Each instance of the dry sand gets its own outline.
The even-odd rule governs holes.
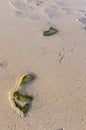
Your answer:
[[[86,130],[86,0],[38,0],[1,0],[0,3],[0,103],[1,101],[0,110],[0,130],[61,130]],[[27,87],[27,91],[33,94],[34,98],[31,109],[26,117],[21,117],[11,106],[9,99],[9,92],[13,89],[15,84],[22,75],[33,72],[37,75],[37,78],[34,83],[33,83]],[[59,33],[54,35],[50,37],[44,37],[42,32],[52,26],[59,29]]]

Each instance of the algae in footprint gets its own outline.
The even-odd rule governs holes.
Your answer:
[[[22,110],[23,114],[26,114],[28,111],[30,107],[32,99],[33,99],[33,97],[28,95],[24,95],[22,94],[18,91],[17,91],[15,92],[14,92],[13,96],[13,100],[16,108],[17,107],[21,112]]]
[[[43,32],[43,35],[46,36],[50,36],[55,34],[58,33],[59,30],[56,29],[52,27],[49,28],[49,29]]]
[[[24,89],[24,86],[28,83],[34,80],[35,79],[35,75],[31,73],[31,74],[26,75],[22,76],[19,82],[19,86],[18,84],[19,88],[15,91],[13,91],[12,97],[11,97],[13,102],[13,106],[14,106],[25,115],[28,111],[30,108],[33,98],[31,95],[23,94],[21,90],[21,93],[19,90],[20,86],[22,91],[22,88]],[[23,87],[21,87],[22,85]]]
[[[30,82],[31,81],[35,79],[34,73],[33,75],[32,73],[27,75],[22,76],[21,80],[20,81],[19,86],[21,86],[25,85],[25,84]]]

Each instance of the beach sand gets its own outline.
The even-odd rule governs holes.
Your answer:
[[[86,1],[84,0],[48,0],[25,0],[1,0],[0,3],[0,103],[1,101],[0,110],[0,129],[3,130],[86,130],[86,68]],[[13,109],[9,100],[9,94],[13,89],[16,83],[22,75],[30,73],[35,73],[37,77],[35,81],[31,84],[27,86],[26,91],[32,94],[34,98],[31,108],[28,113],[24,118]],[[60,31],[56,34],[48,37],[43,37],[43,32],[52,26]]]

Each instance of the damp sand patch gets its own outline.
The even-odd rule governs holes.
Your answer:
[[[34,74],[31,73],[31,74],[26,75],[22,76],[18,82],[16,84],[14,88],[9,94],[9,98],[12,108],[16,110],[20,115],[25,116],[26,116],[31,107],[32,102],[33,98],[33,96],[29,93],[30,94],[25,93],[27,92],[23,93],[22,89],[24,89],[25,85],[31,82],[36,78]],[[21,93],[20,91],[21,88]]]

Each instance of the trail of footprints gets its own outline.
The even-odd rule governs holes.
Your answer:
[[[35,75],[31,73],[31,74],[26,75],[22,76],[20,80],[16,85],[14,89],[10,92],[10,95],[9,95],[12,107],[17,110],[18,113],[20,113],[25,116],[28,112],[28,111],[30,108],[32,103],[33,97],[32,95],[28,94],[27,93],[23,91],[26,84],[30,83],[31,81],[31,83],[35,80],[36,76]],[[11,4],[15,11],[15,14],[18,16],[24,17],[28,15],[28,11],[32,11],[33,10],[37,7],[41,6],[44,2],[43,0],[10,0],[10,4]],[[56,5],[52,5],[44,9],[44,13],[47,14],[50,19],[52,19],[57,16],[57,9],[58,9]],[[82,23],[84,26],[85,31],[86,29],[86,14],[82,17],[78,18],[78,21]],[[58,54],[59,58],[58,62],[59,62],[60,65],[64,59],[65,55],[64,53],[60,52]],[[70,9],[69,9],[62,7],[62,9],[66,11],[68,14],[70,11]],[[66,4],[63,2],[58,2],[59,5],[63,6]],[[3,64],[1,62],[0,64],[0,68],[2,68]],[[64,128],[60,128],[62,129],[57,129],[60,130],[64,130]],[[49,31],[48,29],[47,33]],[[71,52],[73,50],[72,48]]]
[[[26,94],[25,87],[26,84],[31,82],[32,81],[36,78],[36,74],[35,76],[32,72],[31,74],[25,75],[21,77],[20,81],[16,84],[14,89],[10,92],[9,98],[13,108],[15,108],[18,112],[22,112],[23,115],[26,115],[31,105],[33,98],[31,95]],[[49,29],[44,31],[43,34],[44,37],[49,37],[57,33],[58,33],[59,30],[56,29],[52,27],[49,27]]]
[[[50,6],[45,6],[43,5],[47,2],[46,1],[40,0],[9,0],[10,4],[13,8],[13,11],[16,16],[20,17],[24,17],[29,16],[30,12],[30,11],[34,11],[34,14],[36,10],[37,11],[39,12],[39,10],[42,6],[43,11],[42,9],[42,13],[46,15],[49,19],[53,19],[57,17],[58,17],[58,4],[60,6],[58,1],[58,3],[54,1],[54,5],[53,3],[51,4],[48,5]],[[65,7],[64,9],[68,12],[70,11]],[[63,6],[65,6],[65,3],[63,3]],[[63,8],[62,6],[61,8]]]
[[[41,6],[43,8],[42,12],[39,13],[41,13],[45,14],[49,19],[56,19],[54,18],[58,17],[59,10],[60,8],[62,12],[68,14],[70,14],[72,10],[71,11],[70,7],[67,6],[64,1],[60,1],[56,2],[54,0],[54,3],[53,3],[48,6],[43,6],[44,5],[46,1],[40,0],[9,0],[10,5],[13,7],[13,13],[18,17],[26,17],[30,16],[30,11],[35,13],[33,13],[34,20],[36,16],[35,15],[36,12],[39,12],[39,8],[40,10]],[[77,20],[83,24],[83,26],[84,24],[83,29],[86,30],[86,11],[84,10],[77,10],[79,15],[79,13],[84,13],[84,16],[80,17],[77,18]],[[40,14],[39,17],[41,18]]]

